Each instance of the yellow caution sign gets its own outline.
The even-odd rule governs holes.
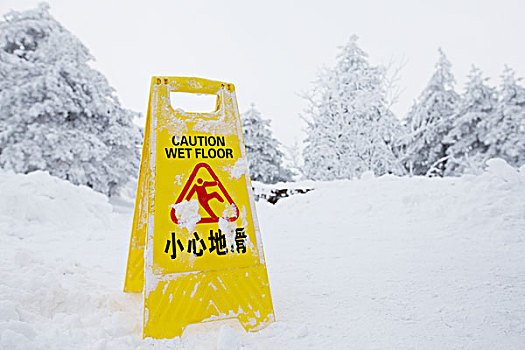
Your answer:
[[[234,86],[230,84],[197,78],[167,77],[153,77],[151,86],[142,156],[124,291],[144,293],[144,337],[171,338],[182,335],[184,328],[190,324],[224,319],[237,318],[247,331],[256,331],[274,321],[273,307],[243,140]],[[170,91],[218,95],[216,110],[211,113],[192,113],[173,109],[170,102]]]

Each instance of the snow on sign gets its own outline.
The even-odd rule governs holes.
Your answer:
[[[190,324],[225,319],[236,318],[247,331],[257,331],[275,320],[261,238],[256,216],[234,87],[230,84],[197,78],[167,77],[154,77],[151,86],[141,164],[124,291],[144,293],[144,312],[143,337],[170,338],[182,335],[185,327]],[[170,102],[170,91],[217,95],[216,111],[210,113],[196,113],[173,109]]]

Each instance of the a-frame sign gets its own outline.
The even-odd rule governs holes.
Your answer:
[[[249,174],[234,86],[230,84],[197,78],[167,77],[153,77],[151,86],[135,209],[124,290],[128,292],[144,292],[144,312],[143,337],[170,338],[182,335],[184,328],[190,324],[232,318],[237,318],[247,331],[259,330],[275,320],[262,244]],[[170,101],[170,91],[193,93],[217,95],[217,109],[210,113],[193,113],[172,109]]]

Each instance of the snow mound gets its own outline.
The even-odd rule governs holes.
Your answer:
[[[84,186],[76,186],[41,171],[23,175],[0,171],[0,349],[65,349],[130,348],[138,344],[140,339],[140,307],[137,307],[140,297],[122,294],[122,272],[125,267],[125,258],[123,254],[129,239],[130,208],[124,208],[125,214],[116,214],[107,197]],[[108,277],[108,270],[114,267],[121,271]]]
[[[525,169],[515,170],[499,160],[490,160],[486,173],[458,178],[440,178],[380,176],[348,181],[293,183],[287,187],[315,189],[310,192],[285,198],[273,205],[261,200],[257,205],[277,322],[256,333],[245,333],[235,320],[189,326],[181,338],[165,340],[141,339],[142,295],[122,293],[133,205],[124,199],[111,200],[84,187],[75,186],[41,172],[23,176],[0,171],[0,349],[304,349],[375,348],[382,349],[485,348],[520,349],[525,343],[525,265],[522,260],[525,246]]]
[[[523,171],[516,171],[516,169],[509,165],[505,160],[498,158],[493,158],[495,159],[490,159],[486,161],[487,167],[487,171],[494,176],[499,178],[506,182],[515,183],[520,182],[520,174],[522,178],[525,176],[525,174]]]
[[[38,171],[25,175],[16,175],[4,172],[0,173],[0,222],[4,223],[8,222],[12,225],[19,226],[34,226],[49,225],[60,229],[81,227],[90,228],[95,230],[107,226],[109,222],[112,208],[108,201],[107,197],[84,186],[76,186],[52,176],[45,172]]]

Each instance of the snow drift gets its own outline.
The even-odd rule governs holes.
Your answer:
[[[315,190],[283,199],[275,205],[260,201],[257,208],[262,232],[277,322],[258,333],[245,334],[235,321],[189,327],[181,339],[156,341],[141,339],[141,296],[122,292],[133,204],[125,200],[112,200],[85,187],[75,186],[41,172],[24,175],[0,172],[0,349],[290,349],[377,348],[413,349],[452,348],[476,349],[485,348],[518,349],[525,345],[525,265],[523,255],[525,245],[525,166],[519,172],[499,160],[491,160],[483,175],[457,178],[410,178],[365,176],[355,181],[307,182],[298,185]]]

